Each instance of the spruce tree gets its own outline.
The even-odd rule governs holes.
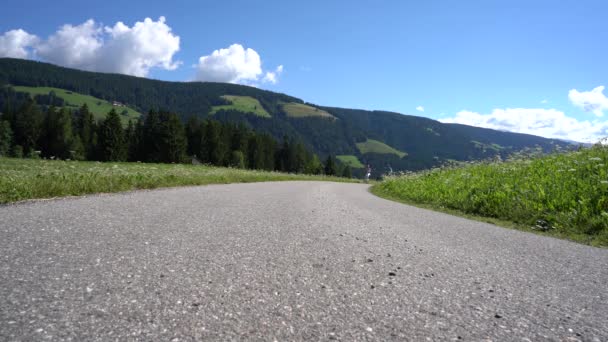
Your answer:
[[[330,155],[329,155],[325,163],[324,169],[325,175],[332,176],[336,175],[336,164],[332,156]]]
[[[98,142],[100,159],[103,161],[123,161],[126,159],[125,138],[120,117],[113,108],[107,115],[106,119],[103,121],[99,130]]]
[[[95,147],[96,122],[93,115],[89,110],[87,105],[83,103],[83,106],[79,109],[78,118],[78,123],[77,127],[81,142],[84,147],[85,155],[88,160],[93,160],[95,156],[96,145]]]
[[[8,121],[4,120],[0,120],[0,157],[5,157],[9,155],[11,148],[13,139],[13,135],[12,130]]]
[[[343,168],[341,176],[345,178],[352,178],[352,174],[350,166],[347,165]]]
[[[22,155],[30,155],[37,147],[37,143],[42,131],[42,126],[44,117],[38,106],[29,98],[18,111],[15,118],[15,125],[14,134],[15,144],[20,146],[22,150]]]
[[[160,161],[167,163],[179,163],[184,161],[185,159],[187,144],[184,128],[177,114],[171,113],[161,113],[161,122],[162,120],[161,128],[160,153]]]

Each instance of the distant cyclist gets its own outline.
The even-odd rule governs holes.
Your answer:
[[[369,181],[371,174],[372,169],[371,168],[370,164],[367,164],[367,168],[365,176],[365,182],[367,183]]]

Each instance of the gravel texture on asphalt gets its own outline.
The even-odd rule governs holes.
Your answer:
[[[608,250],[498,227],[388,201],[369,194],[367,185],[320,182],[280,182],[187,187],[29,202],[0,206],[0,341],[65,340],[139,340],[164,341],[213,340],[375,340],[534,341],[552,340],[608,341]]]

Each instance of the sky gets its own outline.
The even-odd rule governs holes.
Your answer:
[[[608,59],[608,0],[499,0],[317,1],[233,0],[213,1],[52,1],[20,1],[5,2],[0,13],[0,57],[26,58],[85,70],[120,73],[169,81],[218,81],[244,84],[291,95],[310,103],[327,106],[390,111],[427,117],[437,120],[583,142],[595,142],[608,135]]]

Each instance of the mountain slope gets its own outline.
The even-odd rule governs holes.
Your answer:
[[[497,131],[469,126],[441,123],[431,119],[383,111],[373,111],[317,106],[291,96],[241,85],[205,82],[168,82],[123,75],[88,72],[60,67],[44,63],[16,59],[0,58],[0,85],[39,87],[53,87],[96,97],[104,100],[121,102],[145,114],[151,109],[165,109],[178,113],[184,120],[190,116],[209,117],[222,121],[241,122],[256,130],[268,132],[279,140],[286,136],[300,140],[309,148],[321,156],[334,155],[353,155],[365,164],[371,164],[375,171],[381,172],[390,167],[394,170],[416,170],[436,166],[448,160],[473,160],[493,157],[498,154],[504,157],[523,148],[540,148],[544,151],[550,151],[559,146],[568,147],[569,143],[535,136]],[[367,152],[363,154],[356,144],[374,140],[408,155]],[[9,98],[22,99],[3,86],[0,90],[0,105],[4,106]],[[247,105],[237,105],[233,99],[247,99]],[[261,112],[269,115],[259,116]]]

